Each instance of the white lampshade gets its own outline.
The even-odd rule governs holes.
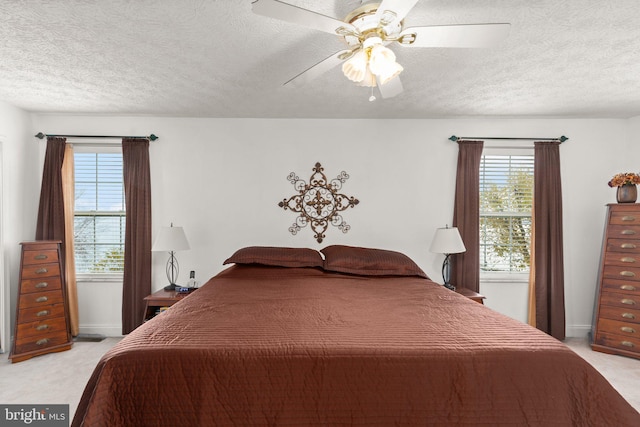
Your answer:
[[[182,227],[174,227],[173,225],[169,227],[162,227],[152,247],[152,251],[177,251],[190,249],[186,236]]]
[[[443,228],[438,228],[434,236],[430,249],[430,251],[434,253],[449,254],[461,253],[466,251],[466,248],[462,240],[457,227],[447,227]]]

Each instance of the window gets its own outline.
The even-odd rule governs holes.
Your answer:
[[[482,272],[525,273],[529,271],[530,259],[530,246],[532,217],[533,183],[533,174],[534,158],[532,150],[518,150],[518,154],[489,149],[483,153],[480,166],[480,268]]]
[[[78,274],[91,274],[122,273],[124,263],[125,209],[123,175],[123,163],[121,150],[91,148],[92,152],[81,149],[86,147],[74,147],[75,189],[74,238],[76,270]]]

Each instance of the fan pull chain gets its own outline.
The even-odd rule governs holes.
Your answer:
[[[372,102],[376,100],[376,98],[374,94],[374,86],[372,86],[371,89],[371,96],[369,98],[369,102]]]

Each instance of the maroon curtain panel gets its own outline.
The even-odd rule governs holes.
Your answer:
[[[534,177],[534,213],[535,233],[534,237],[536,318],[536,327],[554,337],[561,340],[565,338],[564,266],[563,259],[562,198],[559,148],[560,142],[535,142]]]
[[[61,241],[61,252],[62,264],[64,267],[65,241],[65,223],[63,190],[62,167],[64,158],[66,143],[66,138],[54,137],[48,137],[44,163],[40,198],[36,229],[36,240],[57,240]]]
[[[142,323],[144,312],[144,298],[151,293],[151,186],[150,182],[149,141],[145,138],[123,138],[122,143],[124,186],[125,192],[126,218],[123,289],[122,324],[122,334],[128,334]]]
[[[463,141],[458,141],[459,147],[454,205],[453,226],[457,227],[466,248],[467,252],[451,255],[452,270],[452,284],[457,287],[466,288],[476,292],[479,292],[479,278],[480,270],[479,257],[480,249],[479,218],[479,198],[480,164],[483,148],[483,141]]]

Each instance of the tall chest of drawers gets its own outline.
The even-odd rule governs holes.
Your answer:
[[[592,350],[640,358],[640,204],[608,204],[607,220],[600,267],[598,289],[592,335]]]
[[[67,350],[71,348],[72,342],[69,325],[67,303],[60,254],[60,241],[36,241],[34,242],[23,242],[20,269],[20,280],[13,345],[9,358],[12,362],[19,362],[42,354]]]

